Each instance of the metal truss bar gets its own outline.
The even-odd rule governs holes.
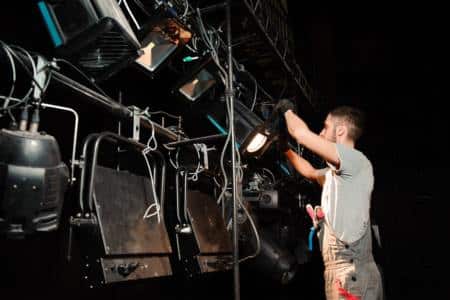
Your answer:
[[[291,40],[287,23],[282,20],[283,10],[275,5],[277,1],[258,0],[254,6],[252,0],[244,0],[245,5],[259,28],[263,34],[265,38],[281,61],[284,68],[292,77],[301,90],[304,96],[314,108],[315,104],[313,98],[313,91],[300,67],[295,61],[291,50],[289,41]],[[294,61],[294,66],[287,62],[287,58],[292,57]],[[272,34],[270,34],[268,25],[275,26],[274,30],[272,30]],[[277,47],[277,43],[280,43],[282,50]]]

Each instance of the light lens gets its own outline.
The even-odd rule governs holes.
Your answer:
[[[179,92],[183,94],[187,98],[191,101],[195,101],[205,92],[216,83],[214,76],[206,70],[202,69],[194,78],[179,88]]]
[[[153,72],[167,59],[169,55],[173,53],[177,49],[177,44],[172,41],[169,37],[163,35],[159,32],[151,32],[148,37],[149,41],[147,45],[142,49],[144,53],[135,61],[139,64],[150,71]]]
[[[260,133],[256,133],[256,134],[253,138],[248,145],[246,149],[248,153],[253,153],[259,150],[263,147],[267,140],[267,136],[264,135]]]

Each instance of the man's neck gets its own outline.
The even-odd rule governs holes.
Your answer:
[[[341,139],[341,140],[337,142],[340,144],[342,144],[346,146],[351,148],[355,148],[355,144],[354,141],[347,139]]]

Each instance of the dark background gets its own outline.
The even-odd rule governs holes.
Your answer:
[[[446,276],[438,275],[447,270],[448,219],[446,215],[447,185],[447,155],[448,133],[446,103],[448,95],[444,82],[447,78],[445,65],[446,55],[444,48],[448,34],[440,8],[376,6],[341,8],[338,12],[327,7],[313,8],[300,7],[295,1],[289,1],[289,21],[295,33],[298,59],[312,85],[327,99],[329,107],[341,104],[355,105],[365,110],[368,117],[367,131],[359,146],[373,163],[376,181],[372,207],[373,218],[379,225],[383,248],[378,258],[383,269],[387,299],[401,299],[448,298],[449,292],[445,285]],[[0,288],[0,298],[5,299],[30,293],[39,296],[71,298],[81,296],[73,281],[77,280],[62,260],[64,245],[60,240],[62,232],[51,236],[27,241],[0,241],[2,269]],[[177,277],[142,283],[134,283],[127,287],[116,287],[99,293],[100,298],[121,299],[133,296],[167,299],[232,299],[232,287],[231,274],[217,274],[192,280]],[[282,287],[260,280],[250,272],[242,271],[242,299],[254,299],[258,297],[277,299],[322,299],[323,292],[320,256],[316,253],[291,284]],[[23,7],[14,8],[9,0],[0,11],[0,39],[7,43],[14,44],[45,54],[51,53],[50,41],[34,6],[30,1],[23,1]],[[132,87],[139,86],[144,82],[123,82]],[[324,109],[315,116],[319,120],[326,114]],[[94,111],[83,120],[95,119]],[[143,107],[146,100],[139,99]]]
[[[386,284],[386,291],[388,299],[419,299],[433,295],[440,299],[448,297],[443,277],[437,276],[446,264],[441,246],[448,238],[448,220],[440,214],[446,206],[446,170],[448,163],[445,158],[447,140],[445,102],[448,94],[445,88],[445,54],[443,49],[444,19],[439,13],[439,8],[420,7],[396,8],[389,6],[371,6],[364,7],[358,6],[332,13],[326,9],[320,9],[314,14],[305,13],[305,18],[297,17],[306,21],[312,60],[316,63],[312,78],[319,88],[338,104],[355,105],[364,109],[368,117],[368,129],[359,146],[373,162],[375,175],[375,187],[372,206],[373,216],[380,227],[384,250],[383,261]],[[298,28],[297,21],[292,21],[294,28]]]

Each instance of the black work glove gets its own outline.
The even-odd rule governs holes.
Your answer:
[[[283,133],[280,133],[278,137],[277,144],[277,149],[282,153],[283,153],[287,152],[290,148],[288,142],[287,135]]]
[[[283,116],[286,111],[291,110],[294,112],[295,110],[295,105],[290,100],[286,99],[282,99],[276,104],[275,109],[277,111]]]

